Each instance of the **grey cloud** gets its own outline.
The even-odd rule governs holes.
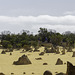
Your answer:
[[[66,15],[75,15],[75,11],[67,11],[63,14]]]

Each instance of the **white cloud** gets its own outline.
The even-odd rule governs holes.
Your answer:
[[[12,17],[4,16],[0,16],[0,23],[4,23],[5,21],[5,23],[14,24],[18,24],[22,23],[29,24],[44,24],[57,25],[75,25],[75,16],[70,15],[62,16],[57,17],[57,16],[41,15],[39,16],[34,17],[36,16],[24,16]]]
[[[18,33],[19,32],[23,29],[28,30],[30,30],[32,32],[37,33],[38,29],[41,27],[50,29],[54,29],[59,32],[63,32],[67,30],[74,31],[75,25],[75,16],[70,15],[62,16],[53,16],[45,15],[42,15],[38,16],[22,16],[14,17],[4,16],[0,16],[0,32],[5,30],[9,30],[9,31]]]

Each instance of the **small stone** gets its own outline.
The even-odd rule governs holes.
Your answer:
[[[37,60],[42,60],[42,58],[34,58]]]
[[[34,72],[31,73],[34,74]]]
[[[59,58],[58,57],[56,64],[57,65],[62,65],[63,63],[63,61]]]
[[[26,74],[24,71],[23,74]]]
[[[49,65],[47,63],[43,63],[43,65]]]

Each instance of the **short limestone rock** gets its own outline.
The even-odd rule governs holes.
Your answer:
[[[12,53],[9,54],[12,55]]]
[[[57,54],[61,53],[59,51],[59,47],[57,47],[56,54]]]
[[[45,71],[43,75],[51,75],[53,74],[49,71]]]
[[[6,75],[4,73],[0,73],[0,75]]]
[[[75,53],[74,51],[72,57],[75,57]]]
[[[67,62],[67,70],[66,75],[75,75],[75,66],[71,65],[73,64],[69,62]]]
[[[6,54],[6,52],[4,50],[0,53],[2,54]]]
[[[58,57],[56,64],[57,65],[62,65],[63,63],[63,61],[59,58]]]
[[[44,52],[42,52],[38,55],[44,55]]]
[[[66,54],[65,53],[65,48],[63,46],[62,55]]]
[[[14,61],[13,64],[16,65],[24,65],[31,64],[31,62],[27,56],[25,55],[24,55],[17,60],[19,61]]]
[[[43,63],[43,65],[49,65],[47,63]]]

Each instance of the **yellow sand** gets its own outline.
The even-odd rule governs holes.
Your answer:
[[[14,73],[14,75],[23,75],[23,72],[27,73],[24,75],[32,75],[32,72],[34,72],[34,75],[43,75],[44,71],[46,70],[50,70],[52,73],[53,75],[57,74],[54,72],[59,72],[57,73],[62,72],[66,73],[67,65],[66,64],[60,65],[55,65],[58,58],[61,58],[59,59],[63,60],[64,64],[65,63],[68,61],[72,62],[75,66],[75,57],[72,57],[72,54],[74,53],[70,52],[66,52],[66,54],[65,55],[50,53],[46,53],[45,55],[41,56],[39,56],[39,53],[43,51],[44,49],[43,47],[40,48],[40,52],[34,52],[20,53],[22,50],[18,51],[14,51],[11,56],[9,52],[5,54],[0,54],[0,72],[2,72],[6,75],[11,75],[11,73]],[[24,54],[26,54],[32,63],[33,64],[27,65],[13,65],[13,62],[18,60],[19,57],[23,55]],[[34,59],[37,58],[40,57],[42,58],[42,60],[38,60]],[[48,63],[48,65],[43,65],[43,63]],[[0,53],[2,50],[3,49],[0,49]]]

